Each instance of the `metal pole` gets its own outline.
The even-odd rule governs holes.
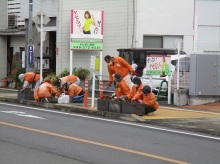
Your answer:
[[[26,72],[30,72],[34,70],[33,64],[29,64],[29,56],[30,58],[29,53],[29,46],[33,46],[32,26],[32,21],[33,5],[33,0],[29,0],[29,13],[28,28],[28,44],[26,52],[27,56],[26,61],[27,66],[26,64]]]
[[[180,42],[178,42],[178,57],[177,70],[177,89],[179,89],[179,68],[180,66],[179,59],[180,55],[179,57],[180,53]]]
[[[99,72],[100,76],[99,80],[102,80],[102,72],[103,62],[102,64],[103,56],[103,51],[100,51],[100,65]]]
[[[72,66],[73,52],[73,51],[70,47],[70,70],[69,71],[71,76],[72,74],[73,66]]]
[[[95,94],[95,71],[93,71],[93,75],[92,84],[92,97],[91,108],[94,108]]]
[[[41,27],[40,33],[40,82],[42,82],[43,73],[42,72],[42,66],[43,62],[42,64],[43,59],[42,61],[43,55],[43,13],[41,10],[40,21],[41,19],[40,24],[40,29]]]

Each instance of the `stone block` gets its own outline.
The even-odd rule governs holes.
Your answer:
[[[134,103],[122,102],[122,113],[129,114],[144,115],[145,115],[145,106],[144,104]]]
[[[19,89],[18,94],[18,100],[34,100],[34,91],[30,90],[24,90],[22,93]]]

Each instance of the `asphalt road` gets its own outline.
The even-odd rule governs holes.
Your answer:
[[[129,123],[90,117],[75,114],[65,113],[58,111],[29,107],[27,108],[15,105],[6,105],[0,102],[0,164],[143,164],[185,163],[192,163],[205,164],[209,163],[216,164],[220,162],[220,138],[213,138],[191,133],[168,130],[146,125]]]

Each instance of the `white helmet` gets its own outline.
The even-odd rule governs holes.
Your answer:
[[[18,78],[21,80],[19,81],[23,81],[24,79],[24,74],[20,74]]]

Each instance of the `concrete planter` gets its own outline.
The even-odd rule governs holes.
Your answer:
[[[145,115],[145,106],[144,104],[134,103],[122,102],[122,113],[129,114],[144,115]]]
[[[174,105],[179,106],[187,105],[188,104],[189,94],[189,90],[187,89],[175,89],[174,92]]]
[[[98,99],[97,102],[97,110],[104,111],[109,111],[109,100],[102,99]]]
[[[0,87],[4,87],[3,88],[7,87],[7,80],[6,79],[2,79],[1,81],[0,79]]]
[[[109,100],[109,111],[112,112],[121,113],[121,104],[123,104],[119,101]]]
[[[22,93],[19,89],[18,94],[18,100],[34,100],[34,91],[28,90],[24,90]]]

